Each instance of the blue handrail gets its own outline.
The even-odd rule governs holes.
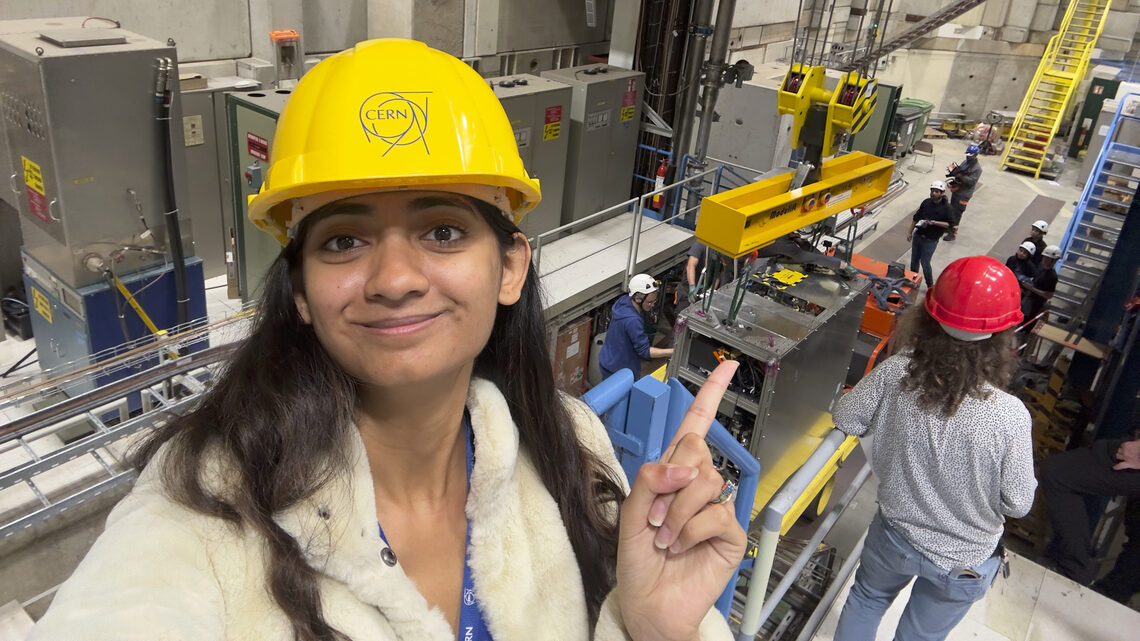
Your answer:
[[[590,390],[582,398],[603,420],[627,478],[631,484],[642,464],[659,460],[662,451],[671,441],[695,397],[676,379],[670,379],[667,384],[648,376],[634,382],[632,372],[624,368]],[[760,464],[719,422],[713,421],[706,439],[740,470],[739,488],[734,504],[737,520],[744,529],[748,528],[760,474]],[[717,608],[727,619],[739,571],[738,567],[715,604]]]
[[[1118,98],[1119,102],[1115,113],[1106,133],[1104,145],[1090,174],[1083,191],[1066,228],[1064,236],[1061,243],[1062,257],[1058,262],[1058,266],[1068,260],[1068,256],[1073,240],[1082,221],[1089,202],[1098,188],[1098,180],[1110,153],[1114,147],[1114,138],[1119,124],[1124,117],[1136,118],[1132,116],[1126,116],[1122,111],[1132,97],[1140,97],[1140,93],[1131,92]]]

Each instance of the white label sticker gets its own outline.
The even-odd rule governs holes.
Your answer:
[[[517,145],[519,149],[529,148],[531,136],[531,128],[527,128],[519,129],[514,130]]]
[[[1102,125],[1098,130],[1098,135],[1105,136],[1106,136],[1109,128],[1109,125]]]
[[[205,135],[203,127],[203,117],[200,115],[183,116],[183,122],[185,145],[186,147],[201,145],[205,143]]]
[[[603,128],[608,127],[610,123],[610,109],[589,113],[586,122],[586,127],[587,131],[591,131]]]
[[[580,342],[576,341],[567,347],[565,357],[568,359],[578,354],[580,350]]]

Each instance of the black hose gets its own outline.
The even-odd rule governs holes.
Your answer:
[[[26,354],[2,374],[0,374],[0,378],[5,378],[22,367],[35,363],[27,363],[27,365],[21,365],[36,352],[37,348],[34,348]]]
[[[169,58],[158,59],[159,70],[155,96],[158,103],[158,120],[165,173],[164,215],[173,262],[176,298],[177,302],[177,321],[180,326],[187,324],[189,320],[185,257],[181,237],[175,185],[171,138],[171,106],[173,98],[172,84],[175,71],[173,61]],[[179,347],[179,355],[186,355],[186,347]]]

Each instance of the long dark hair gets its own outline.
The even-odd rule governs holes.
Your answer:
[[[302,547],[273,520],[274,515],[300,502],[349,469],[347,451],[356,397],[355,382],[332,360],[296,309],[292,292],[299,284],[303,241],[317,213],[302,220],[296,235],[268,271],[253,331],[195,410],[168,423],[138,449],[133,463],[140,471],[162,449],[160,477],[172,498],[194,510],[253,530],[263,537],[268,554],[267,582],[272,596],[290,621],[298,641],[343,641],[348,638],[328,624],[323,617],[316,571],[305,563]],[[568,411],[555,386],[547,344],[539,283],[532,265],[517,304],[499,307],[489,341],[475,361],[474,374],[494,382],[504,395],[520,434],[520,441],[557,505],[576,555],[585,590],[590,626],[596,622],[602,601],[614,585],[617,542],[616,512],[623,497],[620,483],[600,460],[580,444]],[[219,455],[232,464],[238,476],[224,496],[205,488],[200,475],[206,461]],[[511,246],[519,229],[490,204],[469,200],[493,229],[504,252]]]
[[[902,317],[900,339],[902,350],[912,352],[907,375],[900,384],[904,391],[917,390],[919,408],[948,417],[954,414],[965,397],[986,398],[985,383],[1001,388],[1007,387],[1015,362],[1011,329],[1000,332],[987,339],[974,342],[962,341],[949,336],[919,300]]]

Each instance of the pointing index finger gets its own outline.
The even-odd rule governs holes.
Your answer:
[[[688,434],[693,433],[704,439],[714,419],[721,400],[739,365],[737,361],[727,360],[721,363],[710,375],[699,391],[695,399],[681,423],[669,446],[668,451],[670,455],[678,442]],[[667,462],[667,458],[663,457],[662,462]]]

